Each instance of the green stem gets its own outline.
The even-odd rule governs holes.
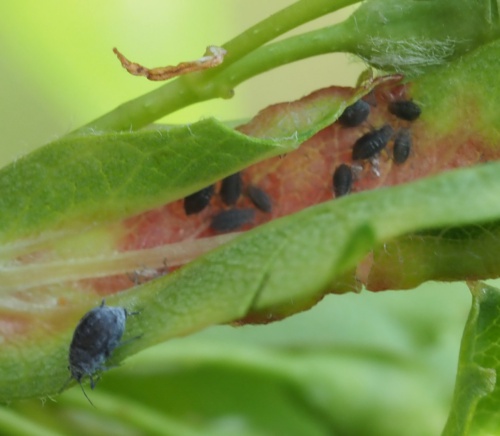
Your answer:
[[[265,43],[298,26],[321,16],[359,2],[359,0],[301,0],[273,15],[247,30],[223,46],[229,52],[222,65],[214,69],[181,77],[163,86],[140,97],[125,103],[114,110],[80,128],[73,133],[89,132],[89,130],[106,131],[135,130],[147,125],[168,114],[194,103],[216,98],[230,98],[233,94],[233,88],[236,83],[233,79],[226,83],[220,79],[222,73],[241,59]],[[255,73],[251,75],[233,69],[231,75],[222,76],[225,80],[232,75],[245,79],[237,81],[237,83],[275,67],[295,60],[314,55],[315,49],[314,45],[297,47],[301,53],[294,54],[294,47],[287,48],[282,40],[279,51],[289,53],[274,61],[267,59],[272,53],[262,52],[262,60],[266,60],[267,66],[260,68],[256,65],[251,68]],[[255,55],[250,63],[260,61],[260,55]],[[308,49],[312,54],[307,54]],[[287,62],[287,58],[293,59]]]
[[[300,0],[290,6],[272,15],[268,18],[253,26],[224,45],[228,53],[224,61],[224,67],[226,68],[262,45],[270,41],[292,29],[317,18],[345,7],[354,4],[359,3],[359,0]],[[206,76],[211,76],[214,71],[209,71]]]
[[[318,55],[342,51],[349,51],[352,39],[342,22],[340,24],[320,29],[289,38],[278,42],[261,47],[230,67],[221,72],[212,80],[211,85],[219,89],[231,89],[248,79],[280,66]]]

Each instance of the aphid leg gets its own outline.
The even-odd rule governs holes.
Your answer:
[[[371,170],[373,174],[377,177],[380,177],[381,173],[380,172],[380,165],[379,154],[377,154],[369,159],[369,161],[371,165]]]
[[[363,171],[363,167],[362,163],[358,163],[353,163],[351,167],[351,169],[353,176],[353,180],[356,181],[360,179]]]
[[[121,342],[116,346],[117,348],[128,344],[134,341],[142,338],[143,337],[142,333],[141,335],[136,335],[138,336],[133,337]]]
[[[96,385],[98,380],[94,381],[94,379],[92,375],[89,375],[90,385],[91,389],[94,390],[95,386]],[[79,382],[80,384],[81,386],[81,382]],[[83,387],[82,388],[83,390]]]
[[[73,378],[74,377],[70,376],[59,391],[58,393],[60,394],[61,393],[64,391]],[[70,368],[71,367],[68,367],[68,371]]]

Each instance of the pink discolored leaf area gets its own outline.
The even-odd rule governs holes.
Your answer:
[[[121,250],[135,250],[200,238],[214,237],[221,234],[210,227],[212,218],[225,209],[255,209],[255,219],[242,225],[238,230],[245,231],[274,219],[296,212],[310,206],[333,199],[332,174],[341,163],[355,168],[351,194],[409,182],[455,168],[470,166],[498,159],[500,151],[494,144],[496,132],[490,129],[478,129],[482,121],[481,101],[466,91],[455,95],[450,86],[449,101],[439,104],[442,113],[437,115],[433,96],[429,91],[441,78],[437,75],[416,82],[403,84],[383,83],[362,99],[369,104],[370,112],[366,120],[356,127],[345,127],[338,121],[325,128],[301,145],[296,151],[258,163],[242,171],[243,191],[236,204],[227,207],[220,198],[220,182],[216,185],[215,194],[207,207],[201,213],[186,216],[181,200],[125,221],[128,232],[121,242]],[[242,133],[261,138],[272,137],[280,119],[291,112],[298,117],[307,117],[307,113],[316,100],[323,100],[327,97],[348,99],[354,92],[352,88],[329,87],[315,92],[297,101],[277,104],[263,110],[250,122],[238,128]],[[373,255],[368,256],[359,266],[356,275],[352,274],[351,288],[358,289],[360,282],[373,290],[411,286],[404,273],[394,275],[394,267],[402,263],[401,252],[397,258],[386,259],[373,269]],[[389,124],[394,132],[386,147],[372,160],[352,161],[353,144],[362,136]],[[421,108],[421,114],[416,120],[408,121],[392,113],[389,109],[391,102],[410,101]],[[395,163],[394,146],[397,135],[402,129],[410,133],[411,147],[408,159],[403,163]],[[271,198],[272,210],[266,213],[254,206],[246,191],[250,186],[260,188]],[[429,277],[423,275],[411,281],[411,285],[415,286]],[[442,280],[459,279],[458,275],[450,278],[443,275]],[[332,292],[342,292],[345,287],[340,286]],[[474,122],[461,122],[473,118]],[[440,279],[439,275],[431,279]]]

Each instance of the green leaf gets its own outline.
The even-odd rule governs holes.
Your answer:
[[[346,33],[350,29],[350,52],[357,54],[368,63],[383,70],[402,72],[410,76],[415,76],[457,58],[477,47],[500,36],[500,27],[498,17],[498,2],[486,0],[441,0],[437,1],[395,0],[370,0],[364,2],[341,26]]]
[[[463,285],[432,285],[410,293],[363,293],[328,297],[311,310],[265,326],[216,326],[189,337],[176,339],[135,356],[119,369],[106,373],[94,391],[87,391],[96,407],[91,407],[77,386],[42,407],[39,400],[16,402],[8,408],[18,419],[56,429],[65,434],[107,434],[108,427],[151,434],[192,434],[220,436],[278,434],[301,435],[428,436],[439,434],[445,422],[453,386],[455,365],[459,339],[470,303],[470,295]],[[0,414],[0,432],[5,433],[5,422]],[[104,419],[109,426],[101,426]]]
[[[498,264],[498,259],[500,255],[500,248],[497,242],[500,232],[499,221],[494,223],[461,227],[451,227],[444,229],[420,232],[395,239],[374,250],[373,255],[374,262],[366,283],[367,288],[374,291],[389,289],[411,289],[424,282],[435,280],[446,281],[472,280],[498,277],[499,273]]]
[[[312,101],[308,108],[309,117],[297,119],[293,113],[270,121],[273,126],[265,130],[266,137],[262,139],[247,136],[228,128],[214,119],[207,119],[189,125],[131,133],[109,133],[67,137],[46,146],[12,163],[0,171],[0,241],[14,243],[3,248],[6,257],[12,254],[9,250],[35,243],[100,224],[122,219],[173,201],[219,180],[260,160],[288,152],[323,128],[335,121],[346,106],[371,90],[378,81],[372,81],[348,96],[340,97],[332,92]],[[20,243],[20,238],[31,238],[34,240]]]
[[[473,302],[462,340],[458,369],[452,408],[443,435],[477,435],[498,434],[500,427],[498,419],[498,410],[500,402],[500,389],[498,385],[497,376],[500,366],[498,358],[500,351],[498,340],[500,333],[499,315],[500,311],[500,290],[482,283],[472,283],[470,287],[473,297]]]
[[[336,279],[359,262],[373,247],[397,236],[418,230],[499,220],[500,208],[496,193],[500,190],[500,164],[495,163],[452,172],[407,185],[365,193],[322,204],[254,229],[231,243],[214,251],[169,275],[109,298],[108,303],[142,311],[141,315],[128,320],[127,336],[144,335],[141,339],[117,350],[116,361],[145,348],[173,337],[187,334],[210,325],[235,321],[247,316],[268,319],[280,318],[312,304],[331,288]],[[31,335],[17,334],[12,337],[13,342],[3,345],[0,357],[0,401],[57,393],[68,376],[66,367],[68,347],[73,329],[84,311],[82,303],[74,307],[57,307],[57,317],[47,312],[39,319],[30,317]],[[44,336],[44,347],[39,346],[36,332],[53,330],[51,337]]]
[[[93,224],[104,223],[123,218],[171,201],[203,187],[224,176],[233,168],[240,168],[265,157],[287,150],[287,145],[248,137],[225,127],[214,119],[207,119],[194,124],[170,129],[132,133],[112,133],[69,137],[50,144],[14,162],[0,171],[0,240],[5,243],[21,238],[36,236],[42,232],[84,228]]]

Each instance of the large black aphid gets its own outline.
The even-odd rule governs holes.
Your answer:
[[[272,213],[272,202],[271,198],[265,191],[258,187],[253,185],[249,185],[247,189],[247,194],[250,199],[255,206],[260,210],[267,213]]]
[[[220,191],[220,196],[224,204],[231,206],[236,204],[242,192],[243,184],[241,173],[238,172],[227,177],[222,180]]]
[[[69,351],[69,364],[68,368],[72,374],[70,379],[75,379],[80,385],[84,394],[91,404],[92,403],[83,388],[81,381],[85,376],[89,376],[91,389],[95,387],[94,375],[99,371],[104,371],[108,368],[104,365],[106,361],[111,355],[114,349],[128,342],[139,338],[135,337],[124,342],[120,342],[125,330],[127,316],[138,314],[138,312],[128,312],[126,308],[120,307],[106,306],[103,299],[101,305],[87,312],[82,318],[75,329]]]
[[[369,132],[359,138],[354,144],[352,152],[352,160],[362,160],[371,158],[384,149],[393,134],[393,128],[389,125],[385,125],[379,129]]]
[[[210,227],[214,230],[218,232],[223,232],[234,231],[238,229],[244,225],[249,223],[253,221],[255,217],[255,209],[245,208],[243,209],[232,209],[224,210],[213,216]]]
[[[365,121],[368,117],[370,113],[370,105],[366,102],[362,100],[358,100],[353,104],[347,107],[342,114],[338,119],[338,121],[342,126],[347,127],[354,127],[358,126]]]
[[[200,190],[185,197],[184,202],[184,208],[186,215],[190,215],[195,214],[200,212],[207,207],[215,191],[215,185],[210,185]]]
[[[420,116],[421,112],[421,108],[417,104],[410,100],[398,100],[391,102],[388,106],[389,112],[401,119],[408,121],[414,121]]]
[[[397,133],[394,140],[393,153],[393,158],[396,163],[399,164],[405,163],[410,154],[412,146],[412,141],[411,134],[409,129],[400,129]]]
[[[335,194],[335,197],[340,197],[348,194],[351,190],[353,182],[353,176],[351,167],[345,164],[340,164],[335,170],[332,177],[333,185],[333,190]]]

